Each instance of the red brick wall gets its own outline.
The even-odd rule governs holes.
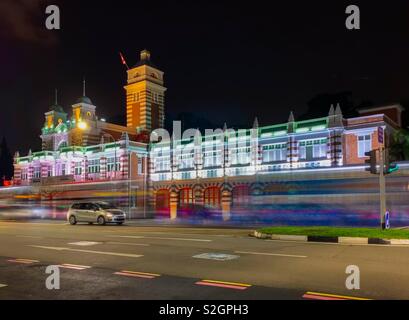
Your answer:
[[[358,155],[358,136],[354,134],[348,134],[343,137],[343,150],[345,157],[345,165],[353,165],[364,164],[367,158],[359,158]],[[376,149],[379,148],[377,132],[376,130],[372,135],[372,149]]]
[[[363,113],[360,115],[365,116],[367,116],[379,114],[384,114],[389,118],[395,122],[396,124],[400,125],[399,120],[399,111],[396,109],[386,109],[384,110],[372,111]]]

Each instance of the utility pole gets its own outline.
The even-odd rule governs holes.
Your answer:
[[[385,157],[385,150],[383,146],[381,146],[379,150],[379,159],[380,161],[379,166],[380,164],[379,173],[379,177],[380,199],[380,217],[381,229],[385,231],[385,224],[386,202],[386,190],[385,175],[384,171]]]

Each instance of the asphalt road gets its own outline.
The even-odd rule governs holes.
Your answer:
[[[143,222],[127,226],[68,225],[64,222],[47,221],[23,222],[0,221],[0,299],[270,299],[326,299],[341,296],[375,299],[409,299],[409,247],[402,246],[396,247],[305,243],[261,240],[249,237],[249,229],[196,228],[168,226],[150,226]],[[46,289],[46,267],[50,265],[59,265],[61,274],[59,291]],[[351,291],[346,288],[346,267],[354,264],[360,268],[360,290]],[[204,256],[211,259],[193,257],[202,254],[218,254]],[[307,295],[307,292],[315,292],[321,295]]]

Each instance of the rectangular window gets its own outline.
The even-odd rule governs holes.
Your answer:
[[[179,168],[182,169],[189,169],[194,168],[194,153],[193,151],[188,153],[180,155],[179,158]]]
[[[219,175],[217,175],[217,170],[208,170],[207,173],[207,177],[210,178],[215,178]]]
[[[170,156],[168,152],[165,156],[161,151],[157,156],[154,157],[155,165],[155,171],[158,172],[165,171],[169,171],[170,169]]]
[[[33,174],[34,178],[38,179],[41,178],[41,167],[34,167],[34,172]]]
[[[22,169],[21,175],[21,179],[24,180],[28,180],[28,173],[27,169]]]
[[[65,164],[61,164],[61,175],[64,176],[66,175],[66,165]]]
[[[74,170],[74,174],[77,175],[81,175],[82,173],[82,162],[76,162],[75,165]]]
[[[50,177],[52,176],[52,166],[48,166],[47,171],[47,176]]]
[[[216,151],[211,151],[209,152],[204,152],[203,156],[204,158],[204,166],[207,167],[211,167],[220,166],[221,164],[221,153]]]
[[[112,158],[107,158],[107,171],[110,172],[116,171],[120,171],[120,166],[119,157],[116,158],[116,162],[115,159],[115,157],[110,157]]]
[[[138,175],[142,175],[143,171],[143,158],[138,157],[137,169],[137,173]]]
[[[189,172],[182,172],[182,178],[183,180],[187,180],[191,179],[191,173]]]
[[[158,97],[158,93],[152,93],[152,101],[156,103],[158,103],[158,99],[159,101]]]
[[[267,145],[263,146],[263,161],[264,163],[273,162],[279,162],[286,161],[287,159],[287,144],[277,144],[273,145]]]
[[[100,171],[100,160],[98,159],[92,159],[94,160],[89,160],[88,165],[88,172],[91,173],[99,173]]]
[[[251,148],[249,147],[237,147],[239,148],[232,149],[230,157],[232,165],[242,164],[246,164],[250,163],[251,157]]]
[[[300,141],[299,144],[299,159],[302,160],[310,161],[315,159],[319,159],[326,158],[327,154],[328,147],[327,144],[327,139],[315,139],[317,140],[312,140]]]
[[[371,151],[372,149],[372,141],[370,133],[369,135],[366,135],[358,136],[358,157],[361,158],[365,157],[365,153]]]

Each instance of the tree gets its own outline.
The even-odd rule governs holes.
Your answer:
[[[307,106],[308,104],[307,112],[299,117],[298,116],[298,120],[308,120],[314,118],[324,117],[327,116],[331,105],[335,105],[340,104],[344,117],[351,117],[357,115],[352,98],[352,92],[344,91],[345,92],[331,93],[332,94],[326,93],[317,95],[307,102]]]
[[[4,136],[0,145],[0,183],[2,186],[4,178],[6,180],[11,180],[14,174],[13,158],[12,157],[5,138]]]
[[[405,160],[409,160],[409,131],[405,129],[400,129],[393,134],[391,146],[390,145],[390,150],[391,160],[396,161]]]

